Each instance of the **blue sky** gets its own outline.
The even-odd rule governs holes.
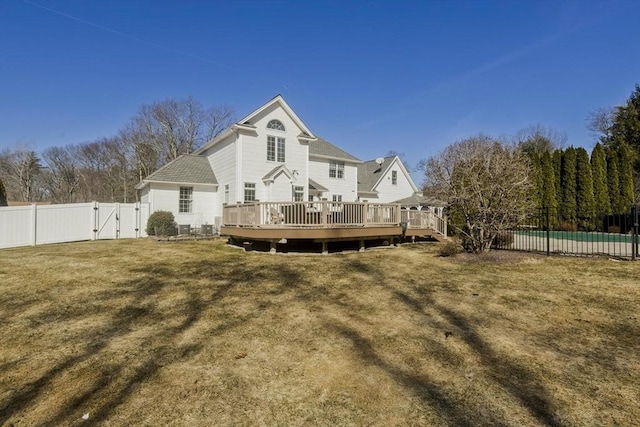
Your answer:
[[[587,114],[598,108],[623,104],[640,80],[640,1],[430,1],[416,2],[352,1],[92,1],[0,0],[0,148],[26,144],[38,151],[50,146],[81,143],[116,134],[143,104],[170,98],[194,97],[206,105],[228,104],[235,108],[238,119],[280,93],[312,131],[362,159],[372,159],[393,150],[403,153],[411,167],[459,139],[481,133],[508,136],[537,123],[566,133],[570,144],[591,148],[594,140],[585,126]]]

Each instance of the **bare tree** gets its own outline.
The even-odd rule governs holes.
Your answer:
[[[590,112],[587,118],[587,128],[591,133],[595,140],[602,142],[609,139],[612,135],[611,131],[613,126],[615,113],[615,108],[606,108],[602,107]]]
[[[80,173],[82,182],[82,199],[89,200],[126,202],[134,198],[133,189],[136,181],[131,162],[132,155],[125,141],[119,136],[103,138],[93,142],[81,145],[79,149],[79,162],[81,169]]]
[[[76,201],[76,194],[80,185],[80,175],[77,160],[79,150],[77,146],[70,145],[63,147],[52,147],[48,149],[42,154],[47,166],[44,183],[48,190],[51,197],[51,201],[55,203],[72,203]]]
[[[458,228],[464,237],[463,245],[467,251],[476,253],[488,251],[497,234],[518,224],[533,205],[531,198],[532,183],[529,178],[529,167],[526,156],[519,147],[502,143],[491,137],[480,135],[452,144],[439,154],[424,162],[426,185],[435,196],[448,202],[449,206],[459,214],[462,220]]]
[[[40,160],[34,151],[27,149],[20,149],[12,150],[6,149],[0,155],[0,176],[5,184],[8,198],[27,202],[36,201],[40,199],[41,192],[38,185],[38,176],[41,172],[42,166]]]
[[[567,136],[565,132],[561,132],[544,126],[540,124],[536,124],[520,130],[515,137],[515,141],[525,153],[535,153],[541,156],[545,152],[552,152],[556,149],[562,148],[567,143]]]
[[[230,126],[235,122],[235,112],[233,108],[225,104],[221,106],[215,106],[208,109],[205,115],[205,129],[204,133],[205,137],[203,144],[214,138]]]
[[[144,178],[161,166],[183,154],[190,154],[233,123],[234,112],[229,106],[213,107],[207,110],[195,99],[190,97],[184,100],[170,99],[142,106],[129,125],[121,134],[133,151],[140,179]]]

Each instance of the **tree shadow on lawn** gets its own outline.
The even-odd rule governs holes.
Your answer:
[[[355,270],[368,272],[379,278],[378,284],[420,317],[425,322],[437,331],[447,332],[445,328],[452,328],[459,332],[463,340],[480,359],[494,381],[504,390],[519,400],[529,413],[539,421],[550,426],[559,426],[560,422],[555,414],[547,392],[540,379],[528,368],[493,349],[490,344],[484,341],[466,318],[453,310],[437,303],[425,285],[421,285],[417,290],[419,296],[415,297],[392,285],[394,279],[388,277],[385,268],[374,268],[355,259],[352,266]],[[486,415],[469,413],[475,410],[471,408],[464,410],[464,403],[438,389],[425,376],[418,376],[401,367],[385,361],[374,350],[372,344],[361,336],[355,329],[335,323],[329,326],[334,328],[339,334],[351,340],[360,358],[367,363],[374,364],[389,373],[396,382],[413,392],[438,411],[446,420],[454,425],[468,425],[473,420],[472,424],[488,422],[493,425],[509,424],[508,420],[486,419]],[[447,321],[448,325],[443,325],[428,313],[433,310]],[[439,349],[436,353],[436,357],[449,357]]]
[[[97,292],[101,305],[107,307],[122,303],[122,298],[131,300],[113,314],[108,324],[89,330],[82,335],[83,350],[71,355],[50,368],[35,380],[19,386],[0,403],[0,426],[16,414],[21,419],[20,413],[36,407],[50,397],[49,391],[55,383],[90,367],[99,373],[91,377],[90,384],[68,390],[63,404],[57,411],[52,406],[51,416],[41,422],[52,425],[80,422],[83,412],[90,412],[90,422],[94,423],[106,420],[138,387],[157,374],[161,368],[192,357],[202,350],[202,344],[180,345],[181,337],[201,319],[206,310],[213,308],[240,286],[249,284],[254,279],[254,272],[249,271],[240,261],[216,265],[204,261],[183,263],[176,270],[152,265],[144,268],[131,269],[131,273],[138,278],[117,285],[116,289]],[[155,326],[151,334],[145,331],[139,346],[130,350],[134,353],[133,362],[122,356],[109,360],[109,348],[118,340],[129,339],[140,332],[140,326]],[[265,266],[260,273],[283,285],[283,292],[297,284],[300,279],[298,273],[283,266]],[[206,328],[206,336],[212,337],[238,327],[260,315],[260,312],[223,320]],[[186,301],[178,306],[159,307],[158,303],[167,297],[160,294],[176,286],[188,294]],[[70,312],[61,317],[55,313],[42,313],[44,320],[55,322],[71,320],[82,323],[84,310],[80,309],[80,313]],[[267,308],[271,303],[267,300],[260,302],[260,307]]]

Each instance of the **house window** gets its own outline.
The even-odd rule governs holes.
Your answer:
[[[179,213],[192,213],[192,205],[193,187],[180,187],[179,194]]]
[[[229,184],[226,184],[224,187],[224,204],[228,204],[229,202],[229,195],[230,193]]]
[[[283,131],[285,131],[285,128],[283,124],[278,120],[274,120],[276,119],[272,120],[267,124],[267,128],[272,129]]]
[[[267,160],[272,161],[285,162],[285,138],[278,138],[271,136],[267,136]]]
[[[344,178],[344,162],[340,162],[330,161],[329,168],[329,177],[334,178]]]
[[[244,187],[244,201],[245,203],[250,202],[254,202],[256,199],[255,194],[256,196],[256,185],[255,183],[251,183],[245,182]]]
[[[292,199],[296,202],[299,202],[304,200],[304,187],[302,186],[294,186],[293,189],[294,198]]]
[[[392,185],[397,185],[397,171],[392,171],[392,177],[391,175]]]
[[[335,202],[342,202],[342,195],[335,195],[334,193],[332,201],[333,200]]]

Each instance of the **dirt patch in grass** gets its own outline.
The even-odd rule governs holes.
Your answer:
[[[438,258],[435,244],[404,245],[395,250],[332,255],[271,256],[229,249],[222,241],[163,243],[143,239],[58,245],[0,251],[0,314],[3,344],[0,348],[0,425],[77,425],[89,423],[108,425],[475,425],[633,425],[639,418],[640,315],[640,263],[587,259],[501,255],[496,258]]]

